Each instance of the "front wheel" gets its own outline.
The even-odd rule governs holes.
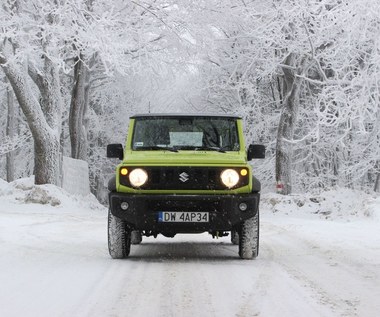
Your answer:
[[[259,253],[259,212],[258,210],[255,216],[244,221],[241,226],[239,237],[239,256],[243,259],[252,259],[257,257]]]
[[[109,253],[113,259],[122,259],[128,257],[130,252],[131,240],[131,231],[128,229],[124,220],[114,216],[109,209],[108,218],[108,243]]]

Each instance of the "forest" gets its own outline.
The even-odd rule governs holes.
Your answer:
[[[133,1],[109,0],[1,0],[0,10],[0,178],[9,181],[34,175],[36,184],[59,184],[63,156],[84,160],[89,163],[91,191],[100,201],[105,202],[107,193],[106,184],[116,165],[104,155],[107,143],[120,143],[125,139],[129,116],[138,113],[186,112],[239,114],[245,120],[246,142],[266,145],[266,159],[255,163],[255,172],[265,188],[273,191],[280,183],[283,194],[320,191],[337,186],[369,191],[380,191],[380,2],[376,0],[197,0]]]

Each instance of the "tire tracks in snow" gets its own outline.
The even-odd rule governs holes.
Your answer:
[[[199,250],[197,244],[193,245],[185,244],[185,248],[179,243],[144,243],[133,247],[130,258],[119,262],[125,265],[128,271],[122,270],[119,274],[124,281],[124,287],[118,287],[118,299],[113,310],[123,316],[155,316],[159,317],[182,316],[202,316],[206,306],[208,308],[207,315],[212,317],[217,315],[213,312],[211,292],[205,283],[207,279],[202,269],[202,262],[198,262],[196,255]],[[121,307],[128,307],[127,314],[123,314]],[[202,260],[203,255],[198,259]],[[190,259],[186,258],[190,254]]]
[[[322,305],[330,310],[333,316],[337,315],[354,317],[361,316],[358,310],[362,296],[354,293],[355,287],[359,283],[363,283],[362,272],[358,268],[355,262],[350,266],[345,263],[344,258],[340,258],[339,253],[327,249],[315,242],[305,238],[298,234],[277,226],[267,224],[271,230],[277,232],[278,235],[271,234],[265,244],[272,254],[279,254],[272,259],[277,265],[281,267],[292,279],[296,281],[304,288]],[[302,268],[302,263],[306,264]]]

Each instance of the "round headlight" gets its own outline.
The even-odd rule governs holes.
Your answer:
[[[135,187],[140,187],[145,184],[148,178],[147,172],[140,168],[138,168],[131,171],[129,177],[130,183]]]
[[[223,183],[226,187],[231,188],[235,186],[239,181],[239,175],[236,170],[230,169],[225,169],[221,174],[221,179]]]

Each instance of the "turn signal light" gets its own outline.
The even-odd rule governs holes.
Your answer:
[[[242,176],[246,176],[248,174],[248,170],[246,169],[241,169],[240,173]]]

